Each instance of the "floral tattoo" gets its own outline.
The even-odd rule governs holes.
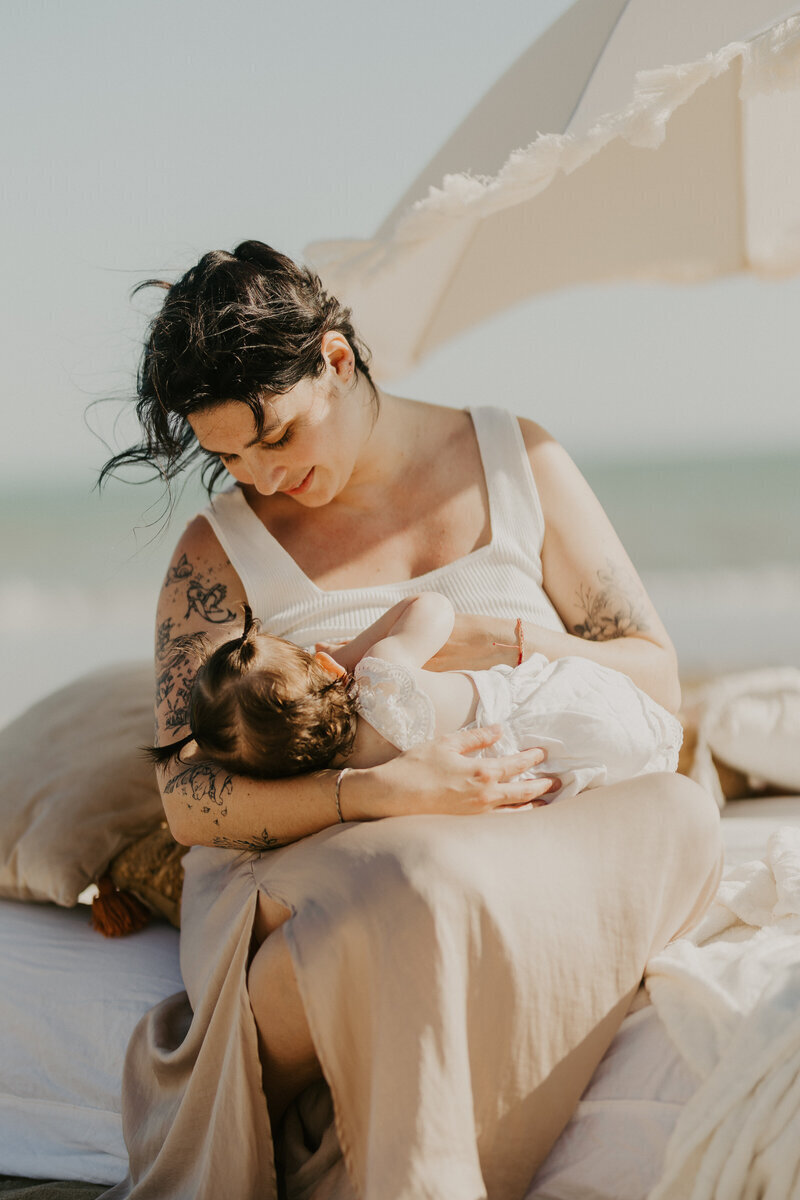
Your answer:
[[[606,568],[597,572],[598,584],[594,586],[581,584],[575,596],[583,618],[573,626],[573,633],[586,640],[603,641],[616,639],[647,630],[645,611],[642,605],[633,600],[630,594],[634,589],[633,582],[608,559]]]

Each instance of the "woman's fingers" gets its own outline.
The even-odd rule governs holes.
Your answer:
[[[535,747],[516,754],[491,758],[482,757],[476,761],[475,777],[485,796],[484,802],[490,809],[537,806],[549,802],[541,798],[560,790],[561,781],[554,777],[542,774],[522,779],[518,777],[539,767],[547,757],[544,748]],[[462,755],[469,755],[496,743],[502,733],[502,728],[496,725],[458,732],[449,739],[454,748]]]
[[[500,725],[494,725],[459,731],[447,737],[450,743],[460,754],[469,754],[494,744],[501,737],[502,731]]]
[[[487,727],[443,736],[415,746],[385,766],[390,784],[382,789],[379,815],[408,815],[418,813],[438,813],[456,815],[476,815],[506,808],[538,806],[540,802],[546,803],[554,782],[552,777],[541,773],[541,765],[546,756],[545,750],[537,747],[517,754],[494,757],[477,756],[478,751],[497,742],[503,731],[498,727]]]
[[[493,764],[497,771],[497,781],[502,783],[509,782],[525,772],[540,766],[546,758],[546,751],[541,748],[535,748],[516,754],[494,759]]]
[[[464,755],[473,753],[496,743],[502,734],[502,728],[499,724],[467,730],[463,730],[449,736],[450,743],[457,752]],[[517,754],[486,760],[487,763],[491,763],[502,773],[498,778],[511,778],[542,763],[547,755],[543,748],[533,748]]]
[[[525,804],[529,802],[546,805],[552,795],[561,788],[561,780],[546,775],[533,778],[505,783],[501,788],[502,793],[494,807]]]

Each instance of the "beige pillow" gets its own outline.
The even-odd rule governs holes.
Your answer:
[[[720,760],[747,777],[751,786],[772,786],[790,793],[800,793],[800,669],[792,667],[777,667],[726,676],[705,687],[696,699],[699,714],[697,750],[690,774],[713,793],[721,806],[725,803],[713,759]]]
[[[139,747],[153,743],[153,669],[150,663],[124,663],[101,669],[81,678],[35,704],[0,733],[0,897],[24,900],[53,901],[66,907],[76,904],[79,894],[105,871],[112,859],[129,844],[158,826],[164,818],[153,767],[143,756]]]

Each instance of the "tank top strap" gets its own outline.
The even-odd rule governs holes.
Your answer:
[[[290,556],[273,537],[250,507],[240,487],[235,485],[214,496],[210,504],[199,514],[207,520],[241,581],[255,615],[267,613],[288,603],[296,603],[300,592],[313,590],[309,582]]]
[[[488,490],[493,543],[520,548],[528,547],[538,560],[544,537],[544,518],[541,503],[518,420],[506,408],[488,407],[468,408],[476,433]]]

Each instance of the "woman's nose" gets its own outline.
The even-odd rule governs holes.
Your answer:
[[[270,464],[261,463],[252,465],[251,470],[253,485],[260,494],[270,496],[283,488],[287,481],[287,472],[285,467],[277,464]]]

